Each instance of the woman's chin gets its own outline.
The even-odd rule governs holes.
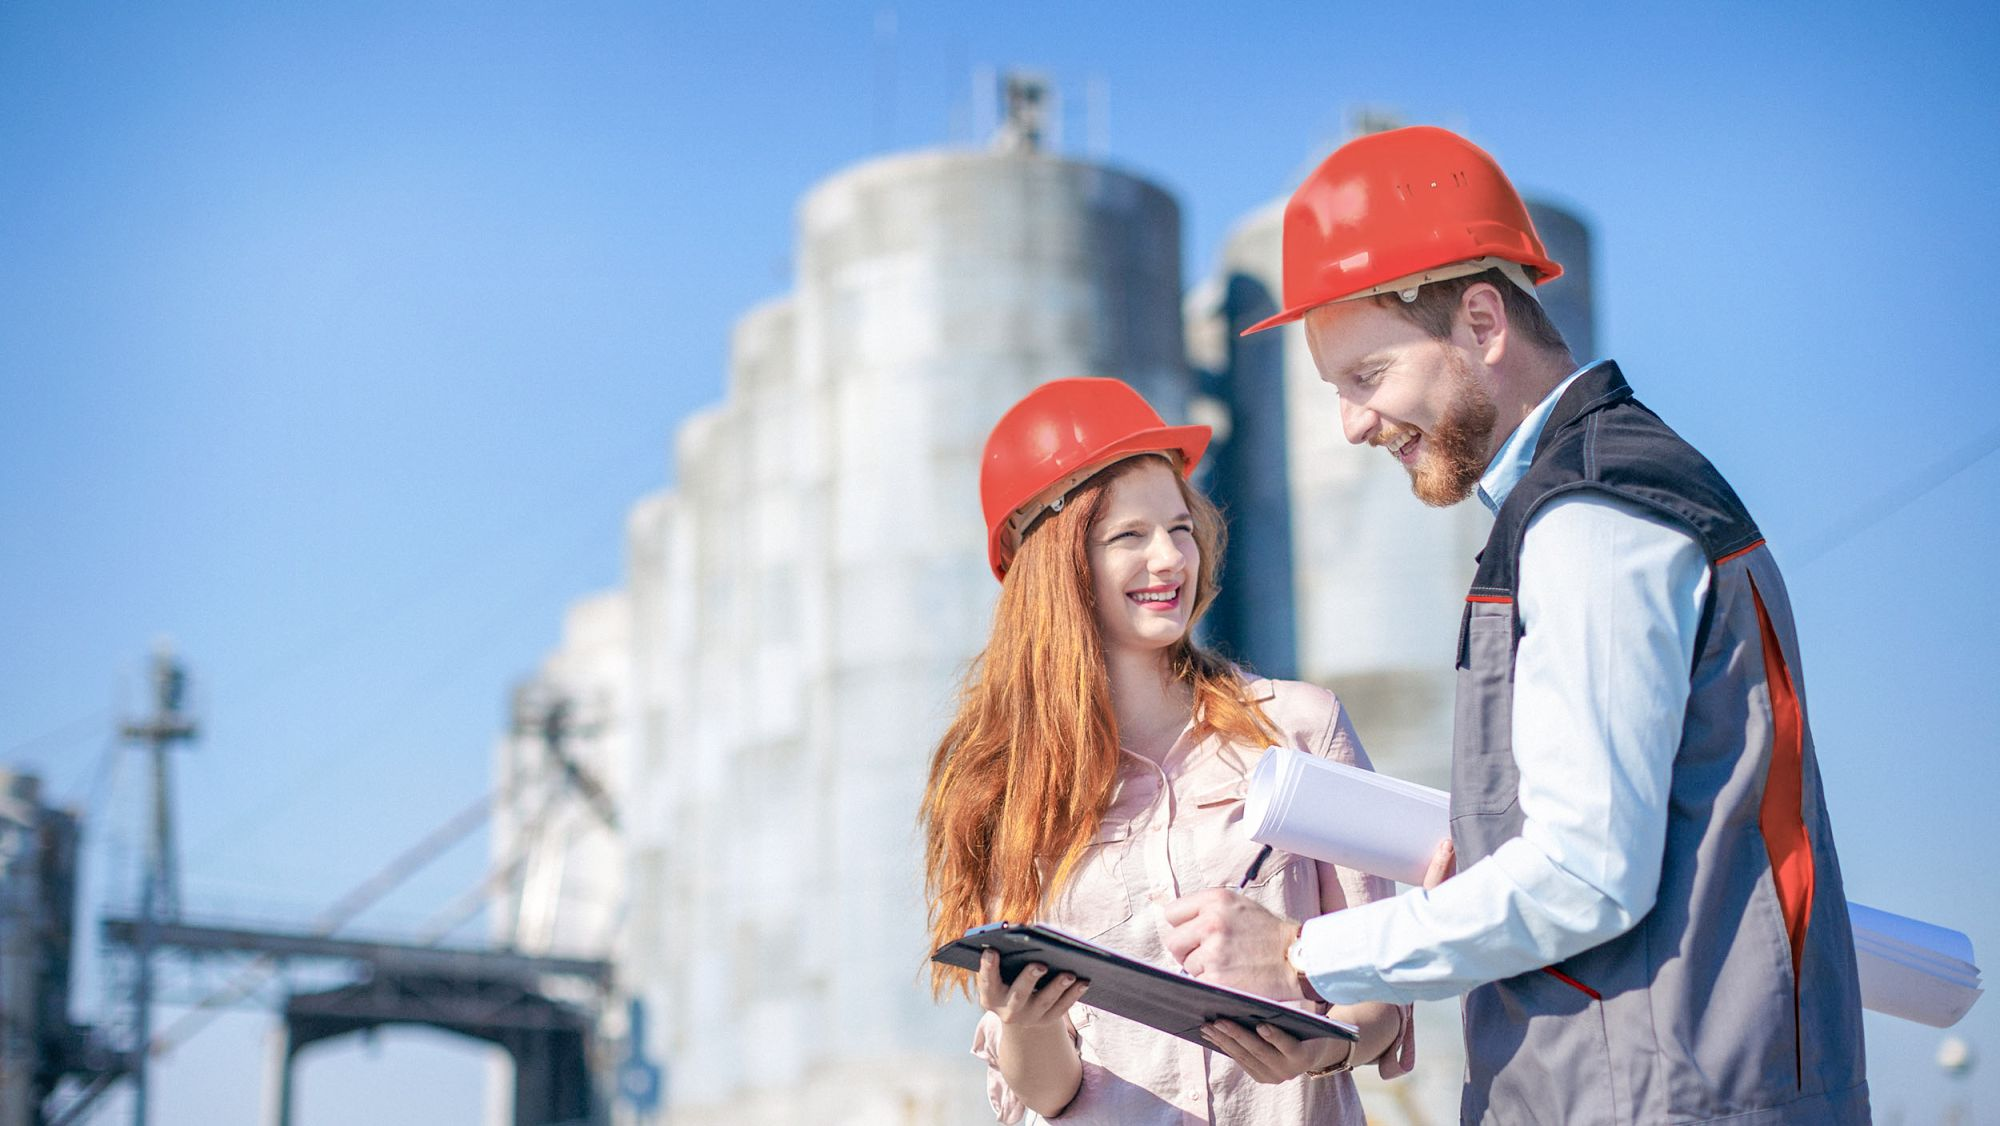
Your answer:
[[[1159,652],[1170,648],[1182,640],[1187,632],[1185,623],[1176,622],[1151,621],[1137,624],[1132,628],[1124,631],[1112,644],[1117,648],[1137,652]]]

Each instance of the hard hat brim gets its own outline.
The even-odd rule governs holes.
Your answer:
[[[1524,262],[1498,256],[1488,256],[1433,268],[1363,288],[1349,294],[1302,303],[1240,331],[1239,338],[1301,319],[1308,312],[1323,305],[1341,303],[1378,295],[1408,290],[1412,293],[1421,285],[1458,278],[1496,267],[1532,296],[1535,288],[1561,275],[1563,271],[1560,265],[1547,258]]]
[[[1326,304],[1332,302],[1318,302],[1311,304],[1307,304],[1286,310],[1239,331],[1239,338],[1244,337],[1300,320],[1307,312],[1321,304]]]

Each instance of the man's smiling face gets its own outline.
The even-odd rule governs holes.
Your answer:
[[[1494,451],[1497,408],[1465,349],[1450,340],[1435,339],[1413,321],[1370,299],[1321,305],[1305,314],[1306,340],[1322,379],[1337,391],[1342,428],[1348,442],[1383,447],[1411,474],[1413,493],[1426,504],[1440,507],[1456,504],[1472,494]]]

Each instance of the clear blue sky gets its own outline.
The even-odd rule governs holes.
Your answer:
[[[483,791],[508,689],[552,644],[566,603],[619,580],[624,509],[670,479],[668,436],[687,411],[719,398],[731,320],[789,285],[794,202],[815,181],[873,153],[968,140],[975,69],[1023,63],[1051,74],[1076,111],[1092,78],[1109,89],[1108,158],[1165,184],[1183,202],[1189,281],[1207,270],[1229,225],[1290,186],[1363,102],[1467,131],[1527,188],[1568,201],[1597,225],[1601,350],[1620,358],[1642,396],[1721,465],[1756,512],[1792,582],[1813,723],[1852,898],[1962,928],[2000,965],[1988,806],[2000,775],[1985,694],[2000,667],[2000,616],[1983,561],[2000,556],[2000,456],[1984,457],[1886,516],[1824,545],[1882,497],[2000,439],[1987,275],[2000,258],[2000,18],[1989,5],[1658,4],[1639,16],[1596,5],[1149,5],[1138,20],[1058,5],[155,5],[11,3],[0,8],[0,762],[43,772],[64,799],[91,795],[115,716],[138,705],[143,659],[156,635],[171,634],[192,663],[206,738],[177,763],[185,887],[191,908],[304,917]],[[450,1121],[480,1087],[472,1054],[414,1032],[306,1057],[302,1123]],[[1870,1018],[1879,1121],[1931,1121],[1954,1094],[2000,1117],[2000,1007],[1988,1001],[1960,1028],[1990,1060],[1954,1091],[1930,1062],[1939,1033]],[[256,1122],[263,1017],[242,1015],[197,1038],[163,1068],[159,1123]],[[366,923],[393,928],[475,881],[483,863],[476,840]],[[137,760],[129,755],[94,809],[93,841],[130,847]],[[1086,144],[1080,110],[1067,123],[1066,149]]]

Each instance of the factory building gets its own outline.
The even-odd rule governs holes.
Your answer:
[[[871,161],[823,181],[799,207],[796,289],[736,324],[725,400],[678,430],[672,489],[639,501],[628,518],[626,586],[578,604],[501,745],[497,764],[505,800],[493,847],[511,882],[494,912],[498,932],[536,953],[612,953],[627,1006],[606,1015],[603,1078],[615,1123],[990,1123],[982,1067],[966,1053],[977,1010],[963,1001],[934,1004],[923,981],[927,945],[915,814],[926,767],[958,680],[983,639],[997,588],[985,565],[976,468],[987,429],[1023,393],[1049,378],[1093,373],[1126,379],[1170,420],[1215,421],[1219,436],[1201,479],[1231,515],[1231,559],[1207,639],[1265,673],[1315,680],[1341,693],[1380,769],[1439,786],[1448,774],[1452,631],[1488,517],[1475,505],[1432,511],[1413,501],[1404,472],[1379,452],[1348,447],[1295,328],[1241,340],[1235,331],[1276,307],[1281,204],[1252,214],[1230,236],[1217,274],[1189,290],[1182,284],[1179,205],[1165,190],[1123,171],[1040,152],[1032,89],[1017,87],[1008,126],[992,151],[929,151]],[[1425,1016],[1418,1077],[1363,1089],[1375,1121],[1447,1120],[1455,1113],[1459,1068],[1452,1005]],[[1567,264],[1587,256],[1582,225],[1568,219],[1555,254]],[[1579,286],[1562,326],[1588,340],[1588,287]],[[560,825],[536,814],[558,791],[584,795]]]
[[[40,1120],[43,1101],[64,1074],[82,1070],[88,1045],[87,1029],[72,1024],[68,1007],[79,828],[75,814],[47,805],[37,776],[0,768],[0,1126],[32,1126]]]

